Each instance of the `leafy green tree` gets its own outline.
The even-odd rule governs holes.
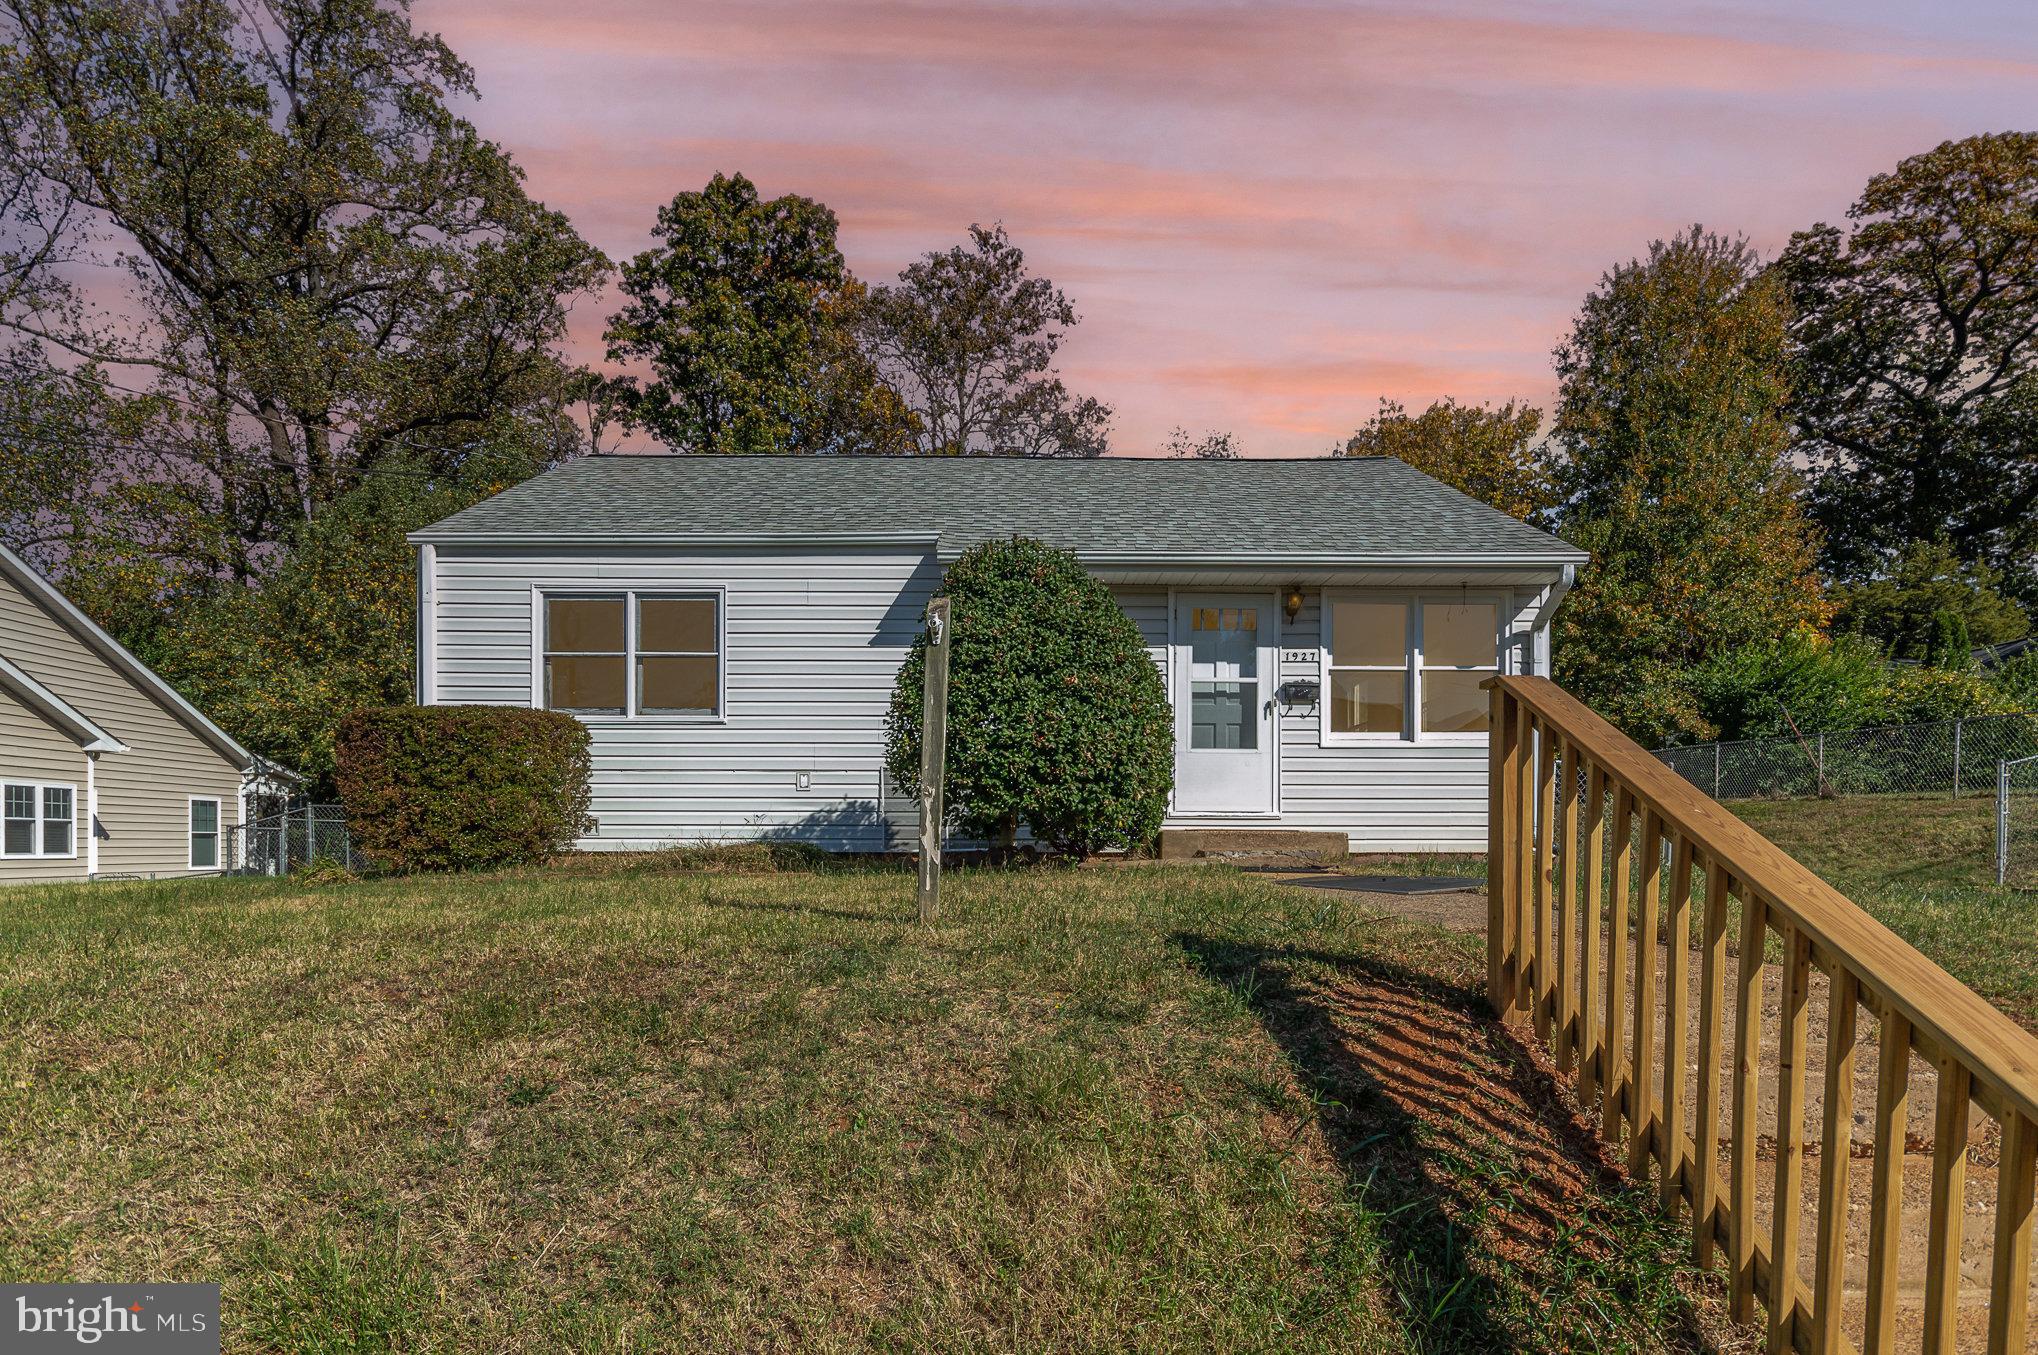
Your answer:
[[[1009,845],[1022,824],[1037,838],[1079,857],[1106,847],[1143,845],[1157,833],[1173,783],[1174,721],[1163,684],[1137,630],[1105,587],[1068,554],[1035,541],[1017,538],[972,547],[948,570],[940,592],[951,600],[950,679],[945,796],[954,820],[965,832]],[[900,669],[887,723],[887,769],[898,784],[917,791],[926,646],[923,634]]]
[[[439,38],[412,30],[406,4],[360,0],[204,0],[171,6],[150,0],[3,0],[0,12],[0,240],[0,323],[93,379],[123,437],[102,461],[94,483],[121,488],[130,556],[121,567],[244,580],[256,578],[273,549],[383,462],[399,456],[438,470],[519,422],[568,451],[574,434],[562,417],[568,375],[558,356],[568,297],[595,289],[607,264],[559,215],[528,197],[515,164],[448,106],[476,93],[471,73]]]
[[[1838,577],[1857,578],[1879,574],[1912,540],[1945,539],[1962,559],[1995,566],[2026,602],[2038,601],[2038,274],[2038,133],[2002,133],[1950,141],[1874,177],[1849,212],[1850,230],[1822,223],[1794,236],[1775,266],[1797,312],[1790,336],[1797,366],[1794,414],[1812,470],[1812,504],[1825,533],[1827,561]]]
[[[1931,639],[1924,658],[1927,665],[1941,670],[1968,670],[1974,667],[1970,634],[1964,618],[1958,612],[1943,610],[1933,614]]]
[[[1078,318],[1071,301],[1047,279],[1029,275],[1023,253],[1000,226],[971,226],[969,244],[929,254],[902,271],[896,284],[871,290],[861,322],[862,345],[917,418],[919,451],[933,455],[1098,456],[1106,451],[1111,410],[1096,399],[1072,395],[1054,370],[1055,354]]]
[[[1800,733],[1844,730],[1882,722],[1888,711],[1889,666],[1872,643],[1852,634],[1828,638],[1800,629],[1769,640],[1758,641],[1714,654],[1687,672],[1685,685],[1710,736],[1725,739],[1760,739],[1790,737],[1793,722]]]
[[[620,286],[628,302],[611,318],[606,335],[611,361],[649,363],[652,379],[620,378],[610,390],[623,421],[648,429],[669,446],[694,452],[896,454],[914,449],[914,420],[856,344],[855,327],[865,291],[848,270],[837,244],[837,217],[817,201],[791,194],[764,201],[750,179],[716,174],[702,191],[680,193],[658,213],[654,244],[623,269]]]
[[[1712,732],[1687,686],[1686,670],[1724,651],[1823,626],[1828,614],[1813,565],[1815,537],[1799,511],[1784,411],[1788,396],[1785,298],[1747,245],[1694,227],[1605,275],[1555,354],[1561,385],[1553,435],[1562,455],[1556,471],[1563,535],[1593,555],[1572,597],[1558,613],[1555,649],[1559,680],[1645,741]]]
[[[1468,495],[1525,521],[1544,523],[1556,501],[1549,457],[1537,440],[1543,416],[1539,410],[1510,401],[1499,407],[1462,405],[1450,399],[1434,402],[1421,415],[1410,417],[1400,403],[1383,398],[1377,415],[1343,444],[1341,455],[1396,457]]]
[[[1975,644],[1994,645],[2029,634],[2030,622],[2024,609],[2000,591],[2001,576],[1986,563],[1963,561],[1945,541],[1922,540],[1909,543],[1886,574],[1868,580],[1840,585],[1833,590],[1836,629],[1857,633],[1879,641],[1892,658],[1923,660],[1933,637],[1935,618],[1945,614],[1959,619]]]
[[[434,473],[420,461],[386,460],[294,534],[279,561],[258,587],[220,579],[207,591],[173,599],[171,620],[134,637],[139,656],[249,746],[307,775],[314,794],[331,793],[336,730],[349,711],[414,701],[416,558],[404,535],[497,492],[542,469],[542,448],[478,449],[449,473]]]

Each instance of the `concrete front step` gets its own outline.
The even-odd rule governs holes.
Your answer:
[[[1160,835],[1160,854],[1163,861],[1251,855],[1281,856],[1307,860],[1342,860],[1349,855],[1349,837],[1345,833],[1275,829],[1231,828],[1223,829],[1163,829]]]

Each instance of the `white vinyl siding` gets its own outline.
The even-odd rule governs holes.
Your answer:
[[[720,716],[591,717],[595,834],[583,846],[616,848],[782,836],[838,850],[875,851],[906,847],[914,834],[916,806],[882,783],[884,723],[897,670],[921,627],[922,611],[941,573],[933,557],[914,547],[712,548],[682,554],[663,548],[616,548],[606,551],[441,545],[434,553],[433,692],[438,703],[534,705],[536,593],[619,594],[633,589],[652,596],[718,596],[723,675]]]
[[[1254,827],[1347,832],[1354,852],[1431,851],[1484,851],[1486,844],[1487,744],[1482,738],[1445,741],[1385,740],[1327,745],[1321,736],[1320,704],[1325,693],[1319,685],[1318,704],[1277,704],[1279,815],[1253,823]],[[1294,621],[1280,620],[1281,683],[1320,684],[1321,590],[1305,587],[1303,605]],[[1166,589],[1113,588],[1122,608],[1138,623],[1150,653],[1166,671],[1168,596]],[[1505,671],[1517,671],[1535,592],[1500,593],[1509,644],[1501,656]],[[1172,828],[1239,827],[1236,819],[1169,815],[1165,825]],[[1406,598],[1409,590],[1384,589],[1381,594]],[[1363,589],[1342,589],[1348,595],[1361,595]]]

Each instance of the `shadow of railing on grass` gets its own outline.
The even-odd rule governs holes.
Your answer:
[[[1485,1012],[1483,995],[1384,960],[1184,935],[1175,940],[1200,969],[1244,1000],[1279,1046],[1316,1102],[1321,1127],[1356,1201],[1377,1220],[1387,1254],[1388,1274],[1412,1348],[1431,1351],[1491,1351],[1521,1343],[1522,1286],[1562,1304],[1577,1280],[1578,1248],[1604,1247],[1596,1222],[1612,1214],[1647,1220],[1649,1211],[1606,1160],[1592,1132],[1565,1107],[1560,1089]],[[1674,1328],[1655,1333],[1673,1348],[1702,1349],[1696,1321],[1683,1305],[1653,1318]],[[1503,1295],[1497,1277],[1511,1272],[1517,1294]]]

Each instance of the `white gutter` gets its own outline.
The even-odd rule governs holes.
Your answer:
[[[861,545],[907,545],[932,546],[939,540],[936,532],[751,533],[679,533],[537,532],[442,533],[428,529],[410,533],[405,539],[412,545],[490,546],[495,545],[627,546],[646,545],[718,546]]]
[[[1530,617],[1530,634],[1533,647],[1530,673],[1547,677],[1553,675],[1550,634],[1550,624],[1557,607],[1575,584],[1577,568],[1574,564],[1565,564],[1559,578],[1543,590]]]

